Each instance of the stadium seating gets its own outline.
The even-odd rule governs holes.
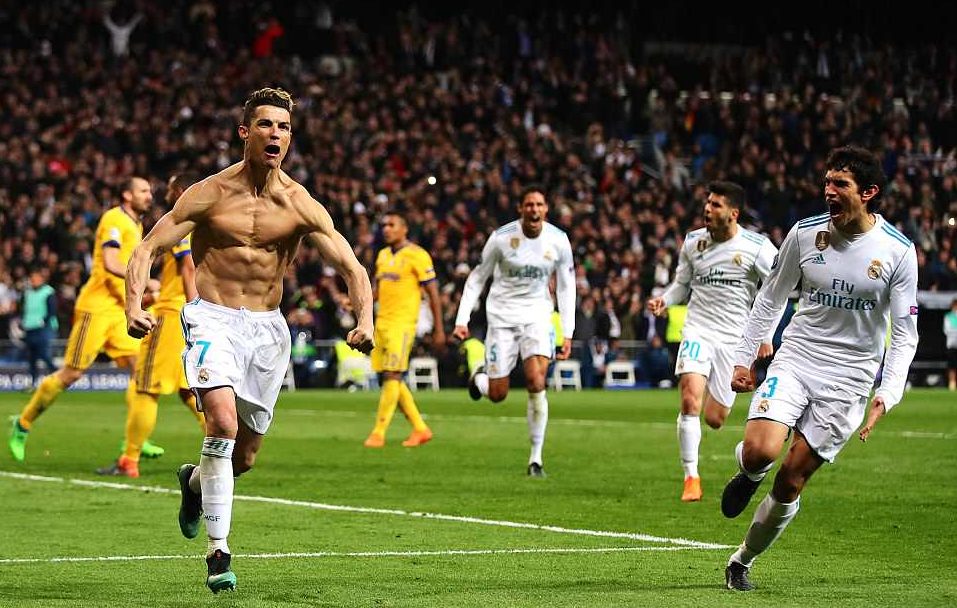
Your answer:
[[[429,386],[434,392],[440,389],[439,383],[438,362],[434,357],[414,357],[410,359],[408,374],[408,384],[412,391],[418,390],[420,383]]]

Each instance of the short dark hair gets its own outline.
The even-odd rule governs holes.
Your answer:
[[[734,182],[717,180],[709,183],[707,187],[709,193],[716,195],[725,197],[729,206],[740,211],[742,211],[746,203],[746,194],[744,188]]]
[[[149,183],[149,179],[141,175],[133,174],[128,178],[124,181],[120,192],[121,197],[123,192],[128,192],[132,193],[134,189],[134,180],[141,179]]]
[[[244,110],[242,122],[243,126],[249,126],[253,114],[258,106],[268,105],[285,109],[291,113],[295,104],[290,94],[281,88],[274,88],[266,87],[253,92],[247,99],[244,105]]]
[[[383,213],[383,219],[389,216],[395,217],[402,222],[403,225],[408,226],[408,223],[406,219],[399,211],[395,210],[390,210]]]
[[[170,184],[171,187],[180,189],[184,191],[197,182],[200,181],[199,175],[196,171],[189,170],[175,173]]]
[[[539,184],[529,184],[522,189],[521,194],[519,199],[519,203],[523,202],[528,195],[534,192],[537,192],[543,195],[547,203],[547,199],[546,190]]]
[[[881,161],[875,154],[864,148],[851,145],[833,149],[828,155],[825,167],[826,171],[846,171],[852,174],[860,192],[870,186],[875,186],[879,189],[877,193],[867,204],[867,211],[872,212],[876,209],[877,203],[884,191],[887,180],[882,168]]]

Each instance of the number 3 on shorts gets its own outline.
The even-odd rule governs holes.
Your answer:
[[[778,381],[778,377],[768,377],[765,381],[766,390],[762,392],[760,396],[767,399],[773,398],[776,388]]]
[[[203,340],[198,340],[195,344],[202,347],[202,348],[195,367],[199,367],[203,365],[206,354],[210,346],[211,342]]]

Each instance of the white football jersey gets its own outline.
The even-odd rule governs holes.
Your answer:
[[[818,376],[826,377],[835,384],[865,396],[869,393],[885,350],[888,322],[892,320],[890,348],[886,357],[881,387],[877,391],[888,410],[901,399],[909,366],[916,350],[917,274],[916,250],[908,239],[878,214],[873,228],[861,235],[847,236],[831,226],[828,213],[798,221],[785,238],[773,270],[756,298],[744,335],[735,352],[735,365],[749,366],[754,358],[759,340],[778,316],[790,293],[800,281],[800,305],[783,335],[783,342],[776,357]]]
[[[691,293],[683,331],[683,336],[693,336],[715,344],[736,345],[741,336],[760,282],[766,279],[770,272],[777,250],[770,240],[760,234],[738,227],[737,235],[725,241],[715,243],[705,228],[692,231],[687,235],[679,254],[679,259],[674,280],[662,296],[666,305],[682,303]]]
[[[554,307],[549,290],[549,276],[555,272],[558,304],[564,335],[570,339],[574,331],[575,292],[574,264],[569,239],[563,231],[546,221],[538,238],[529,238],[522,232],[521,223],[517,220],[503,226],[491,234],[483,250],[481,263],[472,270],[466,282],[455,321],[455,325],[466,325],[488,278],[492,276],[492,283],[486,302],[486,310],[490,326],[506,327],[524,325],[550,318]]]

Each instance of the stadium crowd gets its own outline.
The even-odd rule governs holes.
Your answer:
[[[58,0],[9,6],[0,17],[0,165],[0,338],[5,337],[30,269],[43,268],[58,296],[61,334],[69,331],[72,303],[90,268],[92,233],[101,214],[116,203],[123,181],[134,174],[150,178],[157,189],[155,219],[163,212],[161,192],[169,175],[188,168],[206,176],[239,159],[240,104],[249,92],[264,85],[283,86],[295,96],[294,146],[283,167],[324,203],[362,262],[371,268],[382,239],[378,224],[384,210],[397,210],[408,219],[411,239],[433,254],[449,332],[464,282],[491,230],[515,217],[518,193],[529,183],[541,183],[548,192],[551,221],[568,232],[577,259],[578,307],[576,339],[647,340],[661,330],[643,313],[645,299],[670,281],[684,233],[699,225],[708,180],[729,179],[745,186],[751,205],[744,224],[767,233],[777,245],[795,220],[823,212],[820,177],[828,149],[851,141],[880,153],[890,182],[880,212],[917,244],[921,290],[957,290],[957,127],[954,98],[957,81],[957,48],[937,42],[908,47],[851,35],[819,40],[800,32],[774,32],[759,46],[655,44],[632,35],[623,16],[556,12],[537,18],[484,18],[470,14],[430,20],[412,8],[373,20],[341,18],[325,1],[292,2],[274,10],[268,3],[156,0],[114,4]],[[287,277],[283,307],[291,324],[320,339],[343,335],[351,323],[348,299],[313,251],[303,247],[295,271]]]

